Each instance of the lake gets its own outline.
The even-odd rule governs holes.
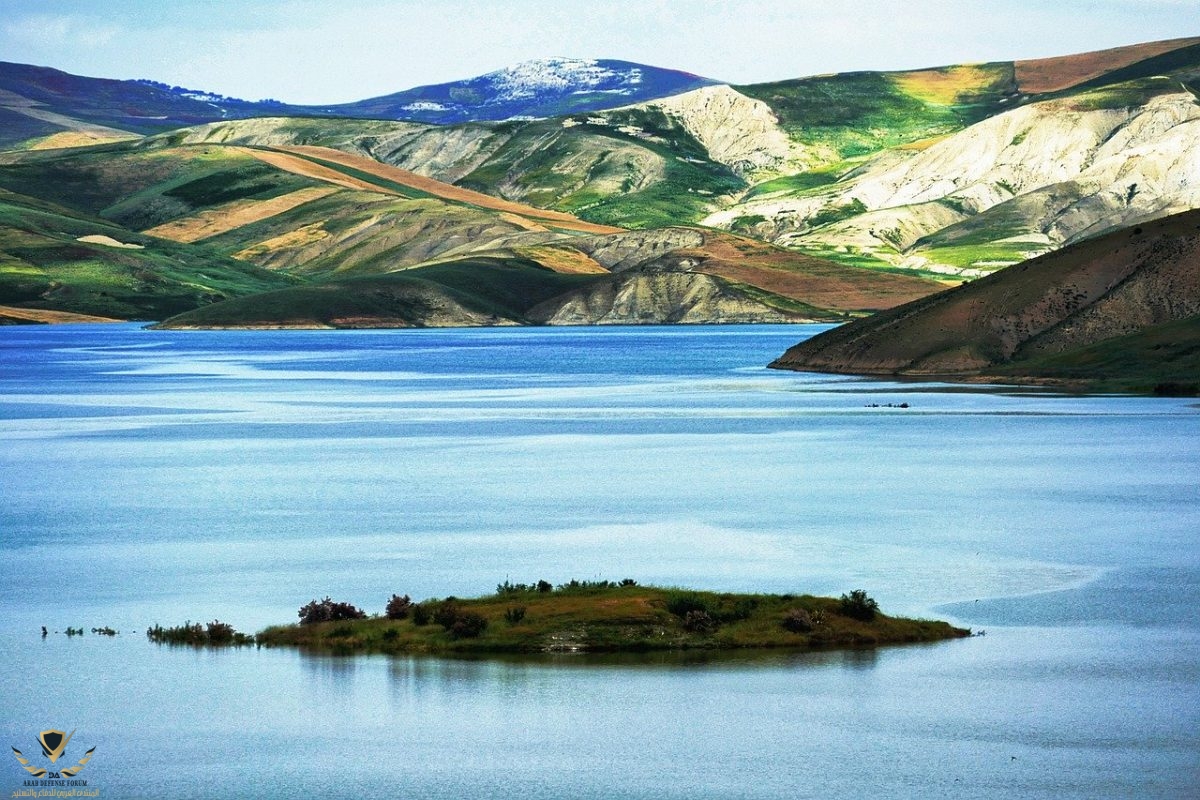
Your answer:
[[[5,743],[42,764],[38,731],[76,731],[58,768],[97,748],[79,777],[107,798],[365,797],[466,798],[1195,797],[1200,775],[1200,410],[1195,399],[1067,396],[1046,392],[769,371],[764,364],[825,326],[769,326],[366,331],[168,332],[127,324],[0,327],[0,568],[6,601],[0,624]],[[248,632],[295,619],[300,605],[327,594],[379,613],[392,592],[420,597],[488,594],[501,580],[622,579],[723,590],[831,594],[864,587],[887,613],[948,619],[987,635],[937,645],[816,654],[497,660],[314,656],[279,650],[195,650],[153,646],[142,634],[149,625],[220,619]],[[18,792],[28,775],[10,759],[0,791]],[[65,636],[67,626],[118,628],[119,636]]]

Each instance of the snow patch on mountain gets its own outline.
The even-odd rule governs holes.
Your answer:
[[[210,93],[197,91],[185,91],[178,94],[183,97],[208,103],[214,103],[227,99],[220,95],[215,95]]]
[[[548,58],[531,60],[482,76],[478,81],[490,84],[496,93],[493,102],[504,102],[539,96],[548,93],[574,93],[601,90],[618,90],[640,84],[644,77],[639,68],[618,71],[604,66],[594,59]]]
[[[445,111],[450,109],[450,107],[437,102],[427,101],[419,101],[400,107],[404,111]]]

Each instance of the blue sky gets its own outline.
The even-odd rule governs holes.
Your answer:
[[[681,69],[738,84],[861,69],[899,69],[955,63],[1058,55],[1157,39],[1200,35],[1200,11],[1195,0],[990,0],[803,0],[722,2],[718,0],[376,0],[241,0],[0,0],[0,60],[39,64],[89,76],[150,79],[252,99],[267,97],[298,103],[333,103],[366,98],[420,85],[470,77],[530,58],[557,56],[622,59]]]

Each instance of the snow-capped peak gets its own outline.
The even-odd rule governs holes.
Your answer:
[[[600,89],[611,90],[639,84],[642,80],[641,69],[614,70],[603,66],[595,59],[546,58],[527,61],[483,76],[479,79],[492,84],[498,100],[511,100],[534,96],[547,92],[565,93]]]

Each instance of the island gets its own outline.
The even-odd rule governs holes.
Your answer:
[[[154,642],[199,645],[254,645],[339,653],[412,653],[458,655],[529,653],[598,653],[785,648],[796,650],[870,647],[893,644],[928,642],[971,636],[971,631],[938,621],[885,616],[865,590],[855,590],[836,598],[786,594],[740,594],[641,585],[627,578],[621,581],[573,581],[555,586],[544,580],[529,584],[501,583],[494,594],[469,599],[452,597],[414,602],[406,595],[393,595],[382,615],[370,616],[351,604],[326,598],[312,601],[299,610],[299,623],[270,627],[253,636],[239,634],[223,623],[150,629],[147,634]]]

